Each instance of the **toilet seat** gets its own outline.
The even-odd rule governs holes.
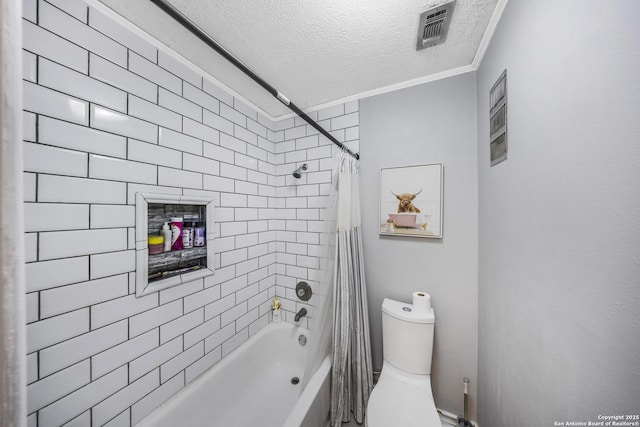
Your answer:
[[[368,427],[442,427],[434,401],[429,376],[425,374],[423,381],[416,381],[409,378],[405,378],[394,369],[391,373],[390,366],[386,366],[387,373],[384,368],[380,378],[372,393],[368,402],[366,417]]]

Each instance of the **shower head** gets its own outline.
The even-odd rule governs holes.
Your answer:
[[[309,166],[305,163],[302,164],[302,165],[293,172],[293,176],[298,179],[301,178],[302,174],[302,171],[306,171],[308,167]]]

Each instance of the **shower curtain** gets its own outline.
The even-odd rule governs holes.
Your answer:
[[[367,402],[373,386],[370,339],[362,246],[358,161],[347,153],[340,152],[336,155],[333,179],[337,212],[336,237],[336,255],[334,263],[333,298],[332,372],[331,397],[331,426],[350,421],[352,413],[357,423],[362,423]]]
[[[22,129],[22,2],[18,0],[0,0],[0,219],[1,223],[0,232],[0,425],[10,427],[20,427],[25,425],[27,412],[26,401],[26,319],[25,315],[26,307],[24,277],[23,188]]]

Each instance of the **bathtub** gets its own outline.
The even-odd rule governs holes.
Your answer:
[[[305,346],[299,344],[298,337],[302,334],[309,338],[309,330],[284,322],[269,324],[215,365],[138,423],[138,427],[198,427],[202,426],[273,427],[324,427],[328,425],[330,376],[330,361],[328,356],[307,382],[302,379],[306,357],[311,346],[309,341]],[[299,384],[292,384],[292,377],[300,378]],[[307,383],[303,390],[301,385]]]

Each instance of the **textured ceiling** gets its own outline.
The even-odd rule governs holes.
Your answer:
[[[172,4],[260,76],[304,110],[352,96],[465,66],[471,65],[496,6],[497,0],[457,0],[446,43],[420,51],[415,49],[419,14],[434,4],[418,0],[327,0],[315,1],[281,0],[258,1],[252,0],[171,0]],[[289,113],[288,109],[199,40],[185,30],[148,0],[99,0],[154,37],[175,50],[275,118]]]

